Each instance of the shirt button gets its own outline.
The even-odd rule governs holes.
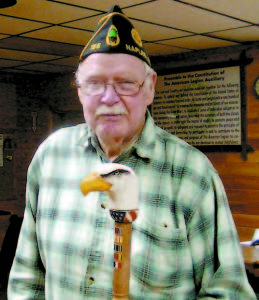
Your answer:
[[[101,208],[106,209],[107,207],[107,206],[106,202],[102,202],[101,204]]]
[[[93,285],[95,280],[94,279],[93,277],[89,277],[87,280],[87,284],[89,285]]]

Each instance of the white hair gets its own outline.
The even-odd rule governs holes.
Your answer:
[[[145,62],[144,63],[143,61],[144,65],[146,76],[149,74],[156,74],[155,70],[151,67]],[[150,82],[152,80],[152,76],[148,76],[146,80],[148,82]]]
[[[147,74],[149,73],[153,74],[151,73],[155,73],[155,72],[146,62],[142,62],[144,63],[145,70]]]

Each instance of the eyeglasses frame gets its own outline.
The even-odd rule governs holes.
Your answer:
[[[105,85],[105,87],[104,92],[103,92],[99,94],[93,95],[85,93],[83,89],[82,90],[83,93],[88,96],[99,96],[105,93],[108,85],[111,85],[116,93],[120,96],[134,96],[138,94],[143,87],[145,82],[147,78],[150,74],[151,73],[147,73],[144,79],[141,83],[137,81],[131,82],[130,83],[138,84],[138,91],[136,93],[132,94],[124,94],[118,93],[115,86],[116,82],[112,83],[107,83],[103,81],[103,82]],[[74,85],[78,88],[82,88],[83,87],[82,84],[77,83]],[[88,81],[84,82],[87,83],[87,82]]]

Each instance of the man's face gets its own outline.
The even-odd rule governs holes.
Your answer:
[[[145,112],[148,105],[152,103],[153,99],[156,76],[152,74],[149,79],[145,81],[144,85],[137,94],[129,96],[124,96],[117,94],[112,85],[107,85],[105,92],[99,96],[86,95],[79,86],[78,91],[78,95],[83,107],[85,121],[89,124],[91,128],[102,141],[117,138],[119,139],[130,140],[139,134],[145,122]],[[145,80],[146,72],[143,62],[139,59],[133,56],[125,54],[105,54],[100,53],[91,55],[79,65],[77,76],[77,80],[79,85],[89,81],[102,81],[111,84],[115,82],[137,82],[141,83]]]

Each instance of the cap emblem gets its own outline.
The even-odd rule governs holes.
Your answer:
[[[108,31],[106,38],[106,43],[111,46],[116,46],[120,43],[120,39],[119,37],[117,28],[113,25],[111,25]]]

